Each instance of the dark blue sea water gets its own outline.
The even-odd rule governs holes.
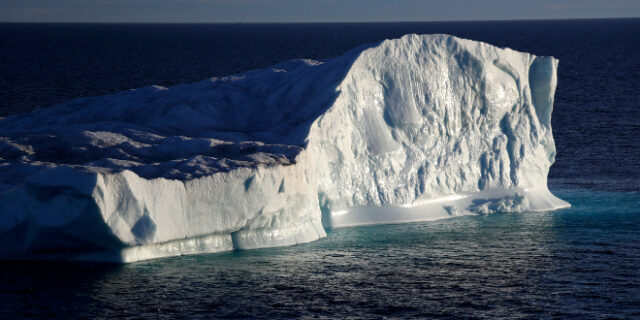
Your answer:
[[[383,318],[640,318],[640,19],[609,20],[354,24],[228,24],[224,25],[82,24],[0,24],[0,116],[45,107],[83,96],[104,94],[151,84],[170,85],[260,68],[293,58],[325,58],[339,55],[357,45],[412,33],[446,33],[560,59],[559,80],[552,122],[558,154],[550,173],[550,184],[557,195],[573,204],[573,208],[552,212],[462,217],[432,222],[330,230],[327,238],[308,244],[290,247],[164,259],[122,266],[83,264],[27,263],[0,263],[0,318],[109,318],[118,316],[134,318]]]
[[[330,232],[328,237],[312,243],[297,246],[163,259],[121,266],[111,265],[36,263],[6,263],[0,266],[0,318],[12,319],[16,314],[38,318],[196,318],[237,318],[258,319],[301,318],[440,318],[625,319],[640,318],[640,198],[637,194],[580,190],[554,190],[556,194],[572,203],[575,207],[555,212],[469,216],[423,223],[388,225],[338,229]]]

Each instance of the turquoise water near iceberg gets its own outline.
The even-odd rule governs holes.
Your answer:
[[[572,208],[551,212],[468,216],[421,223],[370,226],[331,230],[326,238],[308,244],[286,247],[162,259],[122,266],[109,265],[42,263],[5,263],[0,266],[0,318],[13,318],[17,316],[91,318],[131,317],[158,318],[162,317],[279,319],[304,317],[333,318],[452,318],[612,318],[627,319],[640,317],[640,195],[632,192],[609,192],[554,188],[554,193],[573,204]]]

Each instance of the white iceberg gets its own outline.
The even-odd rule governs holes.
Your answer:
[[[65,104],[0,119],[0,259],[60,259],[129,262],[165,256],[277,246],[307,242],[325,236],[325,228],[368,224],[429,220],[465,214],[558,209],[570,205],[552,195],[547,188],[547,174],[556,154],[550,121],[556,84],[557,60],[445,35],[407,35],[402,38],[359,47],[340,57],[324,61],[300,60],[286,62],[266,69],[167,88],[152,86],[105,96],[78,99]]]

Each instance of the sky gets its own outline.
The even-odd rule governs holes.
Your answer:
[[[447,0],[232,0],[0,0],[0,21],[9,22],[205,22],[357,22],[380,21],[423,21],[557,19],[626,17],[640,17],[640,0]]]

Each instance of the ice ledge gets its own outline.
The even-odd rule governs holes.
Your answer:
[[[0,258],[15,260],[37,260],[82,261],[116,263],[130,263],[154,259],[197,254],[214,253],[292,245],[310,242],[325,236],[325,228],[329,229],[358,226],[404,223],[439,220],[458,216],[530,211],[549,211],[570,207],[569,203],[556,197],[545,187],[534,189],[495,190],[468,194],[459,194],[427,199],[418,200],[409,205],[374,207],[360,207],[346,210],[323,213],[322,222],[313,220],[292,228],[277,228],[254,230],[245,230],[224,234],[213,234],[144,245],[129,246],[117,250],[17,255]]]
[[[130,263],[154,259],[199,254],[226,252],[238,250],[284,246],[299,244],[313,241],[325,235],[324,230],[321,225],[320,221],[310,221],[296,227],[287,229],[269,229],[240,231],[226,234],[212,234],[151,244],[125,247],[117,250],[110,250],[45,253],[6,256],[0,258],[21,261],[27,261],[31,260],[40,261],[52,260],[59,261],[75,261],[117,263]]]
[[[325,228],[337,228],[368,225],[403,223],[437,220],[459,216],[498,213],[551,211],[570,207],[569,203],[556,197],[545,187],[540,187],[533,189],[520,189],[481,191],[474,193],[464,193],[424,199],[418,199],[409,204],[399,205],[389,205],[381,207],[363,206],[347,210],[323,211],[323,224]]]

